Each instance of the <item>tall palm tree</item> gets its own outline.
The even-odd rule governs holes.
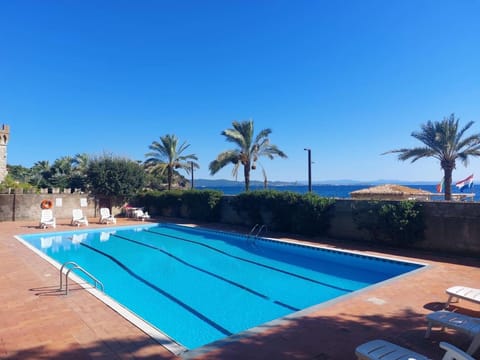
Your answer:
[[[174,171],[174,169],[184,169],[189,174],[192,168],[192,163],[194,168],[199,168],[199,165],[192,160],[199,160],[195,154],[181,155],[190,145],[185,142],[178,146],[178,139],[175,134],[160,136],[160,142],[154,140],[149,147],[151,151],[146,154],[145,166],[148,171],[153,172],[157,171],[161,174],[164,174],[167,170],[167,176],[168,190],[172,189],[171,188]]]
[[[250,183],[250,170],[256,170],[256,163],[261,156],[265,156],[272,160],[276,155],[284,159],[288,156],[275,145],[271,144],[268,137],[272,131],[268,128],[261,131],[254,137],[254,124],[253,120],[240,122],[232,121],[233,128],[224,130],[221,134],[226,137],[226,141],[231,142],[237,145],[237,149],[228,150],[221,153],[217,156],[216,160],[212,161],[209,166],[210,173],[213,175],[231,162],[234,166],[232,172],[233,176],[237,178],[239,166],[243,165],[245,185],[245,190],[248,191]]]
[[[468,122],[463,128],[459,129],[459,120],[455,118],[453,113],[451,115],[438,122],[429,121],[421,126],[422,132],[414,132],[410,135],[421,141],[426,146],[409,149],[404,148],[390,151],[383,154],[392,153],[398,153],[398,159],[403,161],[411,158],[412,163],[421,158],[430,157],[436,158],[444,172],[445,196],[445,200],[451,200],[451,195],[452,173],[456,166],[457,158],[467,167],[469,156],[480,156],[480,134],[475,134],[464,138],[465,132],[473,125],[473,121]]]

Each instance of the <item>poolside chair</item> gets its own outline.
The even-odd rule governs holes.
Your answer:
[[[466,334],[472,338],[472,342],[467,350],[467,354],[474,354],[480,346],[480,318],[473,317],[453,312],[442,310],[431,313],[427,315],[428,327],[425,336],[427,338],[429,337],[433,326],[440,326],[443,331],[444,327],[453,329]]]
[[[358,359],[362,360],[429,360],[429,358],[411,350],[383,340],[373,340],[357,347],[355,352]],[[446,342],[441,342],[439,345],[442,349],[446,351],[441,360],[476,360],[465,352]]]
[[[109,208],[101,208],[100,211],[100,221],[98,221],[102,224],[106,224],[111,223],[116,224],[116,219],[110,212]]]
[[[461,299],[469,301],[480,304],[480,289],[470,287],[462,286],[454,286],[447,289],[446,292],[449,296],[444,309],[447,309],[451,303],[457,303]]]
[[[56,220],[51,209],[42,209],[41,212],[41,217],[39,227],[43,229],[43,228],[47,228],[49,226],[56,228]]]
[[[88,225],[88,220],[83,214],[83,213],[82,209],[73,209],[72,212],[72,218],[71,225],[79,227],[81,225],[89,226]]]
[[[145,221],[143,220],[148,219],[150,218],[150,214],[149,216],[148,212],[144,212],[142,209],[138,209],[134,211],[134,215],[135,219]]]

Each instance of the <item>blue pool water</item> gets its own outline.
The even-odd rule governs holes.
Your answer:
[[[254,240],[245,236],[168,224],[154,224],[138,227],[108,228],[69,232],[22,235],[21,239],[61,264],[70,261],[76,262],[103,283],[106,294],[185,347],[192,349],[312,306],[338,297],[416,269],[423,265],[370,257],[265,239]]]

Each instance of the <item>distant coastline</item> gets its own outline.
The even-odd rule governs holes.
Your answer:
[[[350,192],[363,189],[379,184],[373,182],[371,183],[339,184],[322,184],[316,183],[312,184],[312,192],[320,196],[338,198],[350,198]],[[245,187],[243,182],[238,182],[225,180],[226,183],[207,180],[202,186],[202,181],[194,182],[195,189],[209,189],[221,191],[226,195],[235,195],[244,192]],[[280,185],[273,182],[268,184],[267,190],[288,191],[299,193],[308,193],[308,184],[290,183],[280,181]],[[438,195],[436,188],[438,185],[432,182],[420,183],[388,182],[408,186],[417,189],[425,190]],[[257,181],[250,184],[250,190],[263,190],[264,186],[262,182]],[[475,186],[465,193],[475,193],[474,201],[480,201],[480,194],[476,193]],[[452,193],[458,193],[454,187],[452,187]],[[440,194],[437,200],[443,200]]]
[[[328,180],[312,182],[312,185],[329,185],[333,186],[338,185],[359,185],[370,186],[382,184],[418,185],[436,185],[436,182],[428,181],[404,181],[383,179],[372,181],[363,181],[344,179],[338,179],[336,180]],[[224,179],[195,179],[194,182],[195,186],[202,187],[217,187],[240,186],[244,186],[244,182]],[[306,181],[268,181],[268,187],[293,186],[306,186],[308,185]],[[254,180],[250,182],[250,186],[259,186],[263,187],[264,183],[262,181]]]

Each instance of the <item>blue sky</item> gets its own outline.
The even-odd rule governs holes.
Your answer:
[[[336,179],[372,180],[385,179],[437,181],[443,176],[438,162],[432,159],[420,160],[413,164],[398,161],[394,155],[380,155],[387,150],[420,145],[410,134],[428,120],[440,120],[454,112],[463,124],[475,121],[470,133],[480,133],[480,0],[427,1],[422,0],[374,1],[273,0],[135,1],[48,1],[0,0],[0,122],[11,125],[11,137],[8,149],[8,164],[31,167],[35,162],[83,153],[99,155],[105,152],[143,161],[151,143],[166,134],[174,134],[191,145],[189,150],[198,156],[201,168],[195,173],[196,178],[232,179],[231,166],[210,177],[207,165],[220,153],[233,147],[219,134],[235,120],[253,119],[257,130],[272,128],[271,141],[287,153],[288,159],[260,160],[270,180],[306,181],[307,177],[307,147],[312,149],[312,180],[317,181]],[[458,163],[452,179],[459,180],[480,169],[480,159],[473,159],[467,168]],[[263,180],[262,172],[252,172],[252,179]]]

